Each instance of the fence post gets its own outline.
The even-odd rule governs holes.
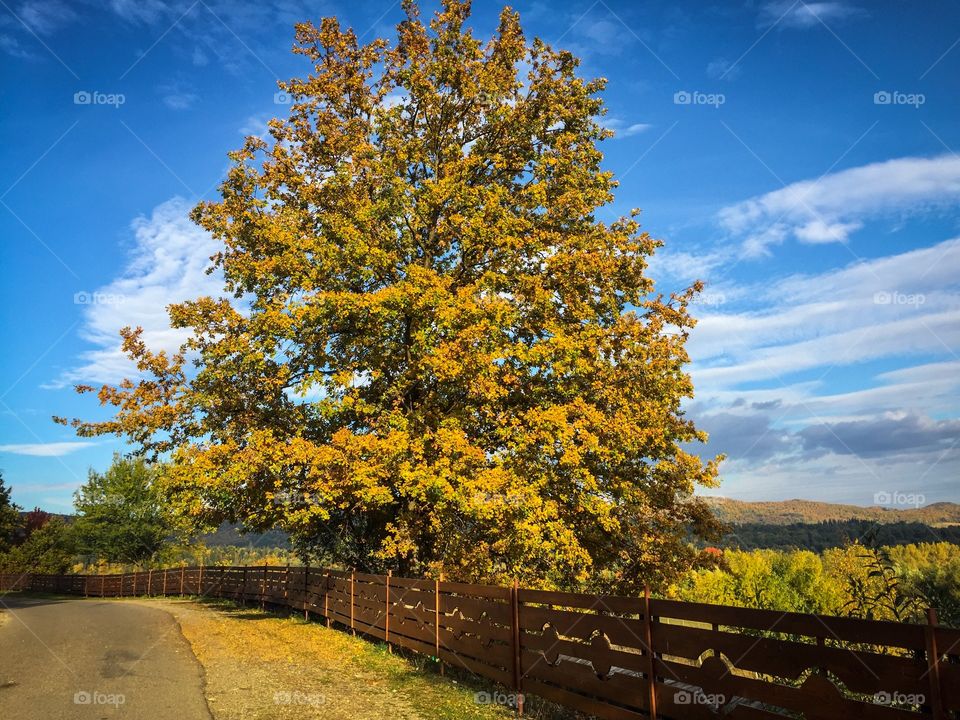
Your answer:
[[[304,620],[309,621],[308,599],[309,587],[309,576],[310,570],[309,561],[307,561],[304,566],[304,575],[303,598],[303,604]],[[326,605],[325,607],[325,614],[326,612]]]
[[[179,594],[182,599],[184,593],[185,571],[185,566],[181,564],[180,581],[180,590]]]
[[[89,596],[88,593],[88,589],[89,575],[84,575],[84,596],[85,598]]]
[[[350,612],[350,626],[352,635],[356,635],[355,629],[354,612],[355,575],[355,571],[351,569],[350,584],[350,597],[351,601]]]
[[[205,593],[204,594],[203,587],[203,576],[204,566],[201,560],[199,572],[198,587],[198,593],[197,593],[199,597],[203,597]]]
[[[441,572],[438,578],[435,582],[435,654],[438,663],[441,676],[444,676],[444,665],[439,655],[440,647],[440,584],[443,580],[443,575]]]
[[[325,574],[324,587],[324,615],[326,619],[326,624],[328,628],[332,627],[332,622],[329,611],[329,594],[331,579],[329,570],[327,570]]]
[[[261,610],[265,609],[266,583],[267,573],[267,565],[265,561],[262,569],[262,573],[260,595],[260,608]]]
[[[104,587],[105,583],[105,577],[102,573],[102,569],[101,567],[101,572],[100,581],[101,579],[100,588],[100,595],[101,597],[105,597],[105,591]]]
[[[644,621],[646,648],[648,659],[648,679],[649,701],[649,715],[651,720],[656,720],[657,716],[656,702],[657,698],[656,691],[655,658],[653,647],[652,619],[650,611],[650,596],[649,585],[645,583],[644,588]]]
[[[283,595],[284,601],[284,605],[288,607],[290,606],[289,599],[289,580],[290,566],[289,561],[286,565],[284,577],[284,590]]]
[[[941,695],[941,686],[939,670],[940,656],[937,646],[935,630],[938,624],[937,613],[934,608],[928,608],[927,613],[927,624],[925,628],[926,650],[928,668],[927,673],[930,679],[930,706],[934,720],[945,720],[946,716],[943,706]]]
[[[162,588],[161,594],[165,597],[167,593],[167,583],[168,569],[165,568],[163,571]]]
[[[148,596],[152,596],[152,576],[153,570],[151,569],[149,570],[148,571],[148,587],[147,594]]]
[[[241,601],[243,606],[246,606],[247,582],[248,571],[248,567],[244,564],[242,575]]]
[[[388,569],[385,581],[385,603],[386,607],[385,624],[385,640],[388,646],[388,650],[392,653],[392,647],[390,644],[390,626],[389,622],[390,618],[390,581],[393,571]]]
[[[519,591],[518,580],[514,578],[510,594],[512,622],[513,678],[514,689],[517,694],[517,711],[519,717],[523,715],[522,675],[519,618]]]
[[[221,565],[219,568],[219,576],[217,595],[218,598],[223,598],[224,592],[225,566]]]

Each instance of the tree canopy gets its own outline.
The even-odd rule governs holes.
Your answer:
[[[137,329],[124,330],[124,345],[141,376],[97,391],[116,414],[106,422],[73,421],[81,435],[116,433],[171,461],[163,479],[179,509],[207,522],[240,521],[253,528],[283,527],[302,550],[349,567],[485,581],[519,578],[527,585],[635,589],[645,581],[665,581],[686,569],[695,556],[686,539],[713,533],[714,517],[692,491],[716,483],[716,460],[704,462],[686,445],[706,438],[681,411],[681,401],[693,393],[685,344],[693,319],[687,309],[700,284],[678,293],[659,295],[644,270],[660,242],[639,229],[638,211],[607,223],[597,216],[612,203],[616,181],[602,166],[602,79],[583,80],[575,56],[524,36],[516,12],[504,9],[492,40],[481,42],[468,27],[469,3],[451,0],[427,23],[409,1],[394,44],[381,39],[365,44],[333,18],[297,26],[294,51],[312,63],[309,75],[280,84],[291,99],[289,116],[269,122],[269,140],[248,137],[221,187],[222,200],[198,204],[192,218],[223,244],[212,264],[224,274],[227,297],[194,299],[169,307],[173,327],[191,329],[191,339],[174,356],[149,349]]]

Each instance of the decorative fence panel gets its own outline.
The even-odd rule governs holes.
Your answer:
[[[33,591],[94,597],[206,595],[264,607],[289,608],[440,661],[491,680],[515,691],[521,709],[524,692],[606,719],[625,720],[641,718],[763,720],[856,718],[867,720],[960,720],[960,630],[939,627],[931,610],[926,625],[861,620],[654,599],[565,593],[376,575],[306,567],[251,566],[174,568],[113,575],[0,575],[0,592]]]

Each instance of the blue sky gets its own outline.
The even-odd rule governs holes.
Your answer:
[[[605,144],[606,164],[622,180],[616,204],[603,220],[640,206],[645,229],[667,243],[650,268],[663,290],[680,289],[697,277],[709,284],[695,311],[701,321],[690,342],[697,396],[686,409],[712,436],[709,451],[728,453],[718,494],[747,499],[811,498],[860,504],[960,501],[960,203],[960,4],[945,0],[925,3],[779,0],[721,3],[582,2],[517,4],[526,31],[583,57],[583,75],[608,77],[606,123],[617,135]],[[0,185],[0,324],[6,344],[0,359],[0,465],[20,505],[65,511],[89,467],[103,469],[119,445],[109,439],[81,440],[50,420],[52,415],[104,417],[93,398],[74,395],[74,382],[115,382],[131,371],[119,352],[117,329],[142,324],[152,345],[172,348],[180,338],[165,327],[165,304],[218,290],[217,279],[203,273],[214,246],[184,215],[201,198],[214,197],[230,151],[286,109],[275,82],[306,73],[306,64],[290,53],[293,22],[335,14],[366,37],[391,36],[401,13],[398,3],[203,0],[129,1],[0,0],[0,43],[4,152]],[[499,4],[476,3],[471,25],[484,37],[494,28]]]

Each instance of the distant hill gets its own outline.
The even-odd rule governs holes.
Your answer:
[[[237,547],[290,548],[289,535],[279,530],[272,530],[262,534],[254,533],[243,533],[240,527],[227,523],[223,523],[216,532],[200,536],[199,540],[209,547],[235,546]]]
[[[936,527],[960,524],[960,504],[948,502],[935,503],[918,508],[896,509],[877,506],[867,507],[796,499],[783,501],[761,502],[750,502],[718,497],[706,497],[706,501],[710,504],[717,516],[724,522],[735,525],[753,524],[773,525],[816,524],[814,523],[860,520],[884,523],[920,523]]]

